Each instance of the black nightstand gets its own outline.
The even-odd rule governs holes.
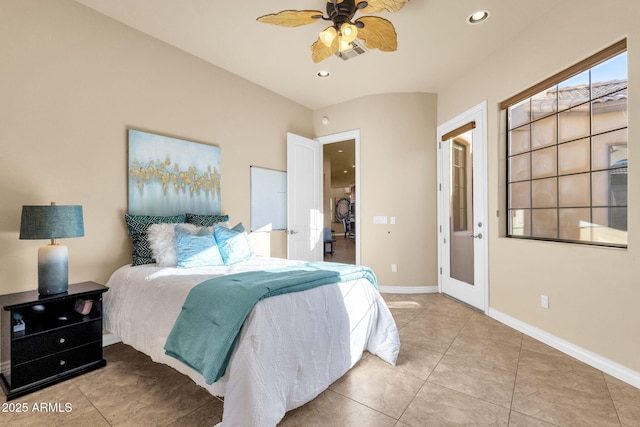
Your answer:
[[[106,365],[102,351],[102,294],[109,289],[92,281],[69,285],[67,292],[55,295],[40,296],[36,290],[0,296],[0,305],[2,309],[0,320],[1,369],[0,382],[9,400],[13,399]]]

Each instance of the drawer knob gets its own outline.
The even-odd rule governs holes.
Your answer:
[[[60,345],[61,344],[65,343],[66,340],[64,338],[60,338],[59,341]]]
[[[64,366],[66,364],[65,360],[60,360],[59,364],[60,366]]]

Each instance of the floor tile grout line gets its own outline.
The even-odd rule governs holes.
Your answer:
[[[437,383],[430,383],[446,389],[469,397],[473,399],[476,399],[489,404],[505,408],[509,410],[509,421],[513,410],[513,397],[515,393],[518,367],[516,367],[516,371],[514,377],[514,384],[511,399],[508,408],[491,401],[475,396],[466,393]],[[434,371],[435,371],[442,360],[448,353],[456,339],[461,335],[466,326],[470,324],[474,316],[487,316],[481,312],[474,312],[460,329],[455,338],[453,339],[440,359],[425,381],[426,384]],[[518,349],[518,366],[520,361],[520,357],[522,349],[523,338],[523,334],[520,333],[520,343]],[[532,417],[538,419],[540,418],[534,417]]]
[[[336,390],[329,388],[323,392],[330,391],[350,401],[367,408],[385,416],[395,420],[397,424],[400,419],[395,417],[380,410],[372,407],[349,396],[343,394]]]
[[[427,382],[425,379],[423,383],[410,400],[407,405],[402,412],[400,416],[397,420],[399,422],[405,414],[406,412],[409,408],[418,395],[422,390]]]
[[[398,421],[403,417],[406,412],[418,395],[429,381],[428,381],[431,376],[440,364],[453,343],[458,337],[464,328],[469,322],[473,315],[473,313],[467,320],[463,326],[461,327],[456,335],[451,341],[446,350],[442,352],[440,358],[431,371],[427,376],[423,383],[405,408],[402,413]],[[421,312],[421,313],[428,310],[426,309]],[[435,385],[439,385],[434,383]]]
[[[212,399],[212,401],[208,401],[199,406],[195,408],[191,411],[176,419],[170,423],[166,425],[169,426],[176,423],[182,419],[183,419],[195,413],[208,405],[214,400],[219,400],[217,396],[210,395],[215,399]]]
[[[515,396],[518,378],[518,373],[520,365],[521,355],[522,357],[523,335],[525,334],[520,333],[520,343],[518,351],[518,357],[516,365],[516,371],[514,376],[514,380],[509,408],[510,409],[508,422],[507,426],[511,425],[511,417],[514,410],[513,408],[513,404]]]
[[[91,398],[85,393],[81,389],[75,381],[73,385],[87,400],[105,422],[110,426],[112,426],[112,424],[102,412],[95,404]]]
[[[611,389],[609,385],[609,382],[607,381],[605,373],[602,371],[600,371],[601,374],[607,390],[609,397],[610,398],[614,408],[618,422],[622,427],[623,425],[618,408],[618,405],[616,405],[616,401],[613,397],[611,393]]]

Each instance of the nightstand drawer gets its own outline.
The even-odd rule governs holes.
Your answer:
[[[15,365],[31,361],[46,356],[96,341],[101,339],[102,331],[102,319],[98,319],[93,321],[81,323],[65,328],[61,328],[53,331],[32,336],[27,336],[13,341],[11,359],[11,363]]]
[[[16,388],[49,378],[82,366],[102,359],[102,340],[90,344],[78,347],[36,360],[27,363],[17,364],[13,364],[11,372],[11,387]]]

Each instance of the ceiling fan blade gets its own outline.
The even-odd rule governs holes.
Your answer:
[[[391,22],[383,18],[370,16],[366,16],[358,19],[356,22],[360,22],[364,24],[364,28],[359,28],[356,36],[365,42],[365,46],[370,49],[377,49],[388,52],[397,50],[397,34],[394,27]]]
[[[368,5],[359,11],[364,14],[368,14],[377,13],[382,11],[395,12],[399,11],[409,0],[367,0]],[[359,2],[356,0],[356,4]]]
[[[265,15],[257,18],[258,21],[265,23],[288,27],[295,27],[310,24],[318,21],[323,14],[321,11],[313,10],[304,10],[300,11],[294,10],[286,10],[273,14]]]
[[[312,60],[316,63],[320,62],[336,53],[338,51],[339,45],[338,36],[332,42],[331,46],[327,47],[321,40],[320,38],[313,43],[311,47],[312,55]]]

